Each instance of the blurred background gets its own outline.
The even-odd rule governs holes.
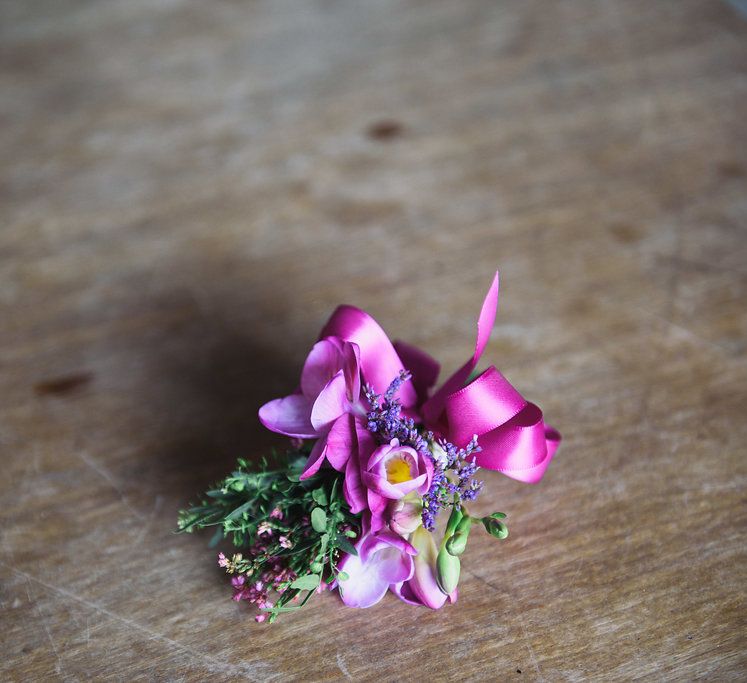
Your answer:
[[[530,400],[537,400],[567,439],[541,487],[528,488],[491,474],[487,480],[515,521],[513,547],[498,557],[487,541],[448,622],[386,603],[410,652],[430,653],[434,677],[486,680],[510,676],[551,680],[718,677],[723,680],[744,676],[744,423],[747,260],[746,3],[711,0],[521,0],[305,0],[6,0],[0,6],[0,481],[5,679],[14,680],[173,680],[232,677],[274,680],[397,679],[407,653],[372,651],[377,629],[371,615],[344,614],[332,598],[269,635],[233,609],[204,539],[172,536],[176,511],[241,457],[278,443],[256,424],[257,406],[292,389],[307,350],[332,309],[342,301],[368,309],[390,334],[426,348],[450,373],[470,355],[479,304],[496,268],[501,270],[501,309],[487,355]],[[310,654],[306,663],[280,656],[278,643],[302,636]],[[482,637],[440,659],[433,632],[454,643],[466,632]],[[327,658],[326,644],[351,635],[357,642]]]

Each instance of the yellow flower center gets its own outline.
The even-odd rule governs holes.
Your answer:
[[[387,479],[390,484],[396,484],[406,482],[413,479],[410,464],[402,457],[394,457],[386,463]]]

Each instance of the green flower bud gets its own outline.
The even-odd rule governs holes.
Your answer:
[[[457,527],[462,520],[463,514],[460,508],[461,507],[453,506],[451,514],[448,520],[447,525],[445,532],[445,537],[450,537],[455,531]]]
[[[488,533],[492,536],[499,539],[505,539],[508,535],[508,529],[506,524],[491,516],[482,518],[483,525]]]
[[[467,544],[471,523],[471,517],[468,515],[463,517],[457,526],[454,535],[449,538],[446,542],[445,547],[448,553],[455,556],[460,555],[465,551]]]
[[[446,543],[445,548],[450,555],[457,556],[463,554],[466,548],[468,538],[468,534],[455,533]]]
[[[449,553],[444,546],[439,552],[437,558],[437,582],[440,589],[444,594],[449,595],[455,590],[458,584],[460,573],[460,562],[459,558]]]

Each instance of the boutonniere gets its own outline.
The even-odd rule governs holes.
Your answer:
[[[539,407],[526,401],[494,366],[476,375],[475,370],[487,344],[496,315],[499,285],[497,272],[478,315],[476,349],[470,359],[435,391],[440,365],[422,350],[405,343],[392,343],[377,322],[362,310],[344,304],[334,312],[307,356],[296,392],[269,402],[259,410],[259,420],[267,429],[290,438],[286,453],[252,464],[241,458],[235,471],[204,494],[203,502],[180,512],[178,527],[186,532],[214,526],[213,545],[229,537],[238,550],[230,556],[219,552],[218,563],[231,577],[235,600],[255,603],[260,611],[255,620],[273,622],[281,613],[301,608],[317,592],[336,589],[346,606],[364,608],[378,603],[388,590],[407,603],[436,609],[456,600],[461,560],[473,526],[480,526],[498,540],[509,535],[503,511],[475,518],[468,507],[483,491],[483,482],[477,479],[480,468],[496,470],[523,482],[536,483],[541,479],[561,440],[558,432],[546,425]],[[437,532],[437,519],[446,517],[443,534]]]

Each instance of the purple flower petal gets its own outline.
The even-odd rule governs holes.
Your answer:
[[[348,579],[340,582],[338,590],[343,601],[348,607],[365,608],[370,607],[377,603],[384,597],[389,585],[378,573],[379,568],[377,563],[364,564],[357,556],[348,555],[339,565],[340,569],[348,574]]]
[[[437,582],[435,573],[437,553],[436,545],[431,533],[421,527],[413,533],[411,539],[412,545],[419,551],[414,560],[414,573],[412,578],[409,582],[409,588],[414,596],[424,605],[433,609],[438,609],[444,605],[447,597],[440,589]]]
[[[412,591],[409,580],[405,582],[391,584],[390,589],[399,599],[408,604],[421,607],[422,603]]]
[[[348,393],[347,397],[351,404],[355,404],[360,397],[361,384],[360,375],[360,349],[357,344],[350,342],[346,342],[343,346],[343,369]]]
[[[404,538],[390,531],[383,531],[376,534],[372,534],[366,537],[360,544],[359,553],[364,563],[374,554],[388,547],[392,547],[403,553],[413,556],[418,554],[418,551]]]
[[[335,338],[326,338],[316,343],[312,348],[304,364],[301,377],[301,388],[304,395],[312,401],[318,396],[333,376],[340,370],[341,358],[340,348],[341,342]]]
[[[343,493],[347,502],[350,507],[352,512],[356,514],[366,509],[366,491],[362,483],[360,475],[360,469],[357,450],[352,450],[345,469],[345,478],[343,486]]]
[[[369,488],[367,492],[368,505],[371,515],[371,532],[377,532],[385,526],[384,514],[386,509],[387,501]]]
[[[383,478],[365,471],[362,475],[364,484],[376,493],[388,499],[400,499],[409,493],[417,489],[421,488],[426,481],[426,475],[422,474],[416,478],[409,481],[396,484],[392,484]]]
[[[303,473],[300,476],[300,480],[304,480],[314,475],[320,468],[324,461],[326,450],[326,435],[318,439],[314,445],[305,465]]]
[[[366,465],[366,469],[370,470],[374,470],[386,456],[388,456],[394,449],[399,447],[399,441],[394,438],[390,444],[385,444],[376,449],[371,455]]]
[[[316,399],[311,410],[310,420],[314,428],[319,431],[331,423],[348,410],[349,406],[347,399],[347,395],[344,374],[340,369],[325,386]]]
[[[260,422],[271,431],[292,437],[301,438],[313,438],[317,436],[318,432],[311,422],[312,405],[303,394],[292,394],[284,398],[276,399],[267,403],[260,408],[259,413]]]
[[[358,556],[347,555],[340,564],[340,568],[347,573],[349,578],[339,583],[339,590],[344,603],[349,606],[365,608],[371,606],[381,600],[391,584],[404,582],[413,575],[413,567],[412,554],[416,551],[407,541],[389,531],[376,535],[368,535],[357,544]]]
[[[342,414],[333,424],[327,436],[327,449],[326,456],[332,466],[338,471],[343,471],[352,452],[357,449],[357,443],[354,425],[353,424],[354,417],[350,414]]]

